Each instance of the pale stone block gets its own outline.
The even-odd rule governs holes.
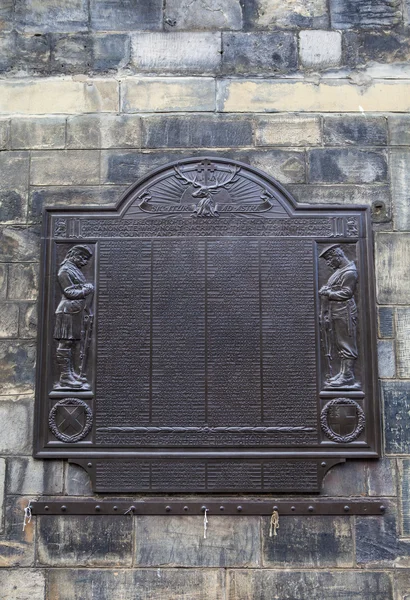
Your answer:
[[[322,69],[336,66],[340,64],[342,56],[342,38],[340,32],[335,31],[308,30],[299,32],[299,52],[301,61],[304,66],[310,68],[317,68]]]
[[[32,439],[31,435],[32,423],[32,403],[17,398],[15,401],[1,398],[0,405],[0,421],[3,425],[0,431],[0,453],[7,455],[20,454],[24,455],[31,454],[32,450]]]
[[[122,94],[122,111],[127,113],[138,112],[200,111],[215,111],[215,81],[211,78],[197,77],[199,78],[150,78],[128,79],[121,84]]]
[[[5,119],[0,119],[0,150],[3,150],[8,148],[10,135],[10,121]]]
[[[391,185],[392,193],[394,229],[408,231],[410,228],[410,148],[404,149],[391,149],[390,156]]]
[[[35,460],[30,457],[13,457],[8,460],[7,485],[7,490],[8,494],[28,495],[47,494],[54,495],[63,493],[63,464],[61,461],[39,460]]]
[[[82,115],[69,118],[67,122],[67,147],[72,148],[138,148],[141,144],[141,121],[140,117],[133,115],[107,115]]]
[[[257,146],[296,146],[317,145],[321,143],[321,133],[320,118],[313,116],[283,115],[279,115],[257,120],[255,135],[255,142]]]
[[[26,118],[20,119],[12,119],[11,126],[11,146],[14,149],[29,148],[37,149],[60,148],[64,148],[65,142],[65,117],[58,117],[52,118],[46,117],[37,119]]]
[[[45,574],[44,570],[40,570],[36,571],[32,569],[0,569],[0,586],[4,599],[13,600],[44,600],[45,594]]]
[[[221,60],[221,34],[217,33],[184,32],[167,33],[137,33],[132,35],[132,62],[139,71],[158,72],[211,73],[219,68]]]
[[[1,374],[0,383],[0,394],[21,394],[32,393],[34,390],[34,371],[36,351],[35,343],[32,341],[19,341],[15,340],[11,341],[1,340],[0,345],[0,370]],[[11,433],[8,429],[4,431],[5,435],[9,435]],[[3,418],[0,422],[7,422]],[[16,407],[16,413],[18,412]]]
[[[394,378],[396,369],[395,362],[394,345],[394,341],[390,340],[379,340],[377,344],[378,352],[378,369],[379,377],[384,378]]]
[[[242,13],[240,0],[167,0],[166,4],[165,23],[176,29],[185,29],[190,30],[201,29],[210,29],[237,30],[242,28]]]
[[[94,185],[99,183],[100,152],[96,150],[69,150],[65,151],[35,151],[32,153],[31,170],[31,183],[34,185]]]
[[[381,304],[410,304],[410,233],[387,233],[381,232],[376,234],[376,277],[378,302]]]
[[[398,376],[401,378],[410,378],[410,308],[398,308],[396,311],[397,345],[397,358]]]
[[[252,20],[253,27],[259,28],[298,27],[325,27],[328,25],[327,4],[326,0],[254,0],[248,4],[255,5],[255,14]]]
[[[72,79],[60,79],[50,78],[32,81],[25,81],[21,80],[0,82],[0,114],[74,114],[86,112],[117,112],[119,103],[118,82],[113,80],[98,80],[76,81]]]
[[[0,458],[0,531],[3,527],[4,507],[5,484],[6,472],[6,462],[4,458]]]
[[[275,112],[279,111],[328,112],[360,112],[364,111],[381,112],[403,112],[410,111],[410,82],[378,81],[366,87],[356,86],[344,81],[336,80],[318,84],[297,81],[291,82],[283,80],[232,80],[218,81],[218,109],[225,112]]]
[[[9,266],[8,283],[8,298],[18,300],[34,300],[37,298],[38,284],[38,264],[13,264]]]
[[[17,337],[18,333],[19,313],[19,308],[18,304],[14,303],[6,302],[0,302],[0,338],[8,338]]]

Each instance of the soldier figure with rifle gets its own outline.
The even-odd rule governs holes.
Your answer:
[[[62,390],[67,389],[86,390],[90,389],[85,373],[86,361],[91,339],[93,318],[91,306],[94,289],[93,284],[87,282],[81,269],[86,265],[92,256],[92,251],[88,245],[74,245],[67,253],[58,271],[58,280],[63,294],[56,310],[56,319],[54,331],[54,338],[59,341],[56,354],[61,376],[53,388]],[[74,352],[80,341],[80,366],[78,375],[74,368]]]
[[[347,258],[339,244],[330,244],[318,255],[325,260],[328,265],[334,272],[330,277],[327,283],[318,291],[321,298],[321,309],[320,322],[322,333],[322,340],[328,363],[329,374],[325,388],[356,388],[360,386],[356,381],[354,371],[354,365],[358,356],[357,341],[357,306],[354,298],[358,277],[357,269],[354,263]],[[340,360],[340,372],[333,376],[332,367],[333,358],[332,353],[333,343]]]

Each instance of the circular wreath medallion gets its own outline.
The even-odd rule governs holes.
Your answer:
[[[50,411],[48,420],[50,429],[56,438],[63,442],[70,443],[77,442],[85,438],[92,428],[93,420],[93,413],[87,403],[80,399],[76,398],[64,398],[56,403]]]
[[[333,441],[340,443],[348,443],[357,439],[364,429],[366,420],[364,411],[361,407],[355,400],[347,398],[339,398],[329,401],[322,410],[320,420],[322,429],[325,435]],[[349,433],[344,433],[344,430],[352,428],[352,421],[354,421],[354,429]],[[339,428],[339,432],[334,430],[335,426]]]

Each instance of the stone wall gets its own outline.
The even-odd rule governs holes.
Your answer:
[[[410,114],[410,0],[0,0],[0,360],[0,595],[8,600],[175,599],[221,600],[402,600],[410,598]],[[23,508],[30,498],[46,495],[78,497],[91,494],[85,471],[59,461],[35,461],[31,459],[40,223],[44,205],[112,205],[125,187],[149,170],[175,158],[205,153],[231,157],[261,168],[282,182],[300,202],[365,203],[372,207],[377,278],[379,370],[384,408],[385,456],[380,462],[353,461],[333,469],[325,479],[323,493],[328,496],[388,496],[390,505],[386,517],[282,517],[278,538],[268,538],[269,518],[252,517],[210,517],[208,538],[203,540],[202,517],[36,517],[22,532]]]

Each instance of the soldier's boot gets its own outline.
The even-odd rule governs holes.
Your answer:
[[[72,349],[57,349],[57,362],[60,368],[60,379],[58,383],[55,387],[60,388],[81,389],[83,384],[74,377],[72,369]]]
[[[329,384],[333,387],[340,387],[349,386],[355,383],[354,366],[354,359],[341,359],[341,369],[340,376]]]

